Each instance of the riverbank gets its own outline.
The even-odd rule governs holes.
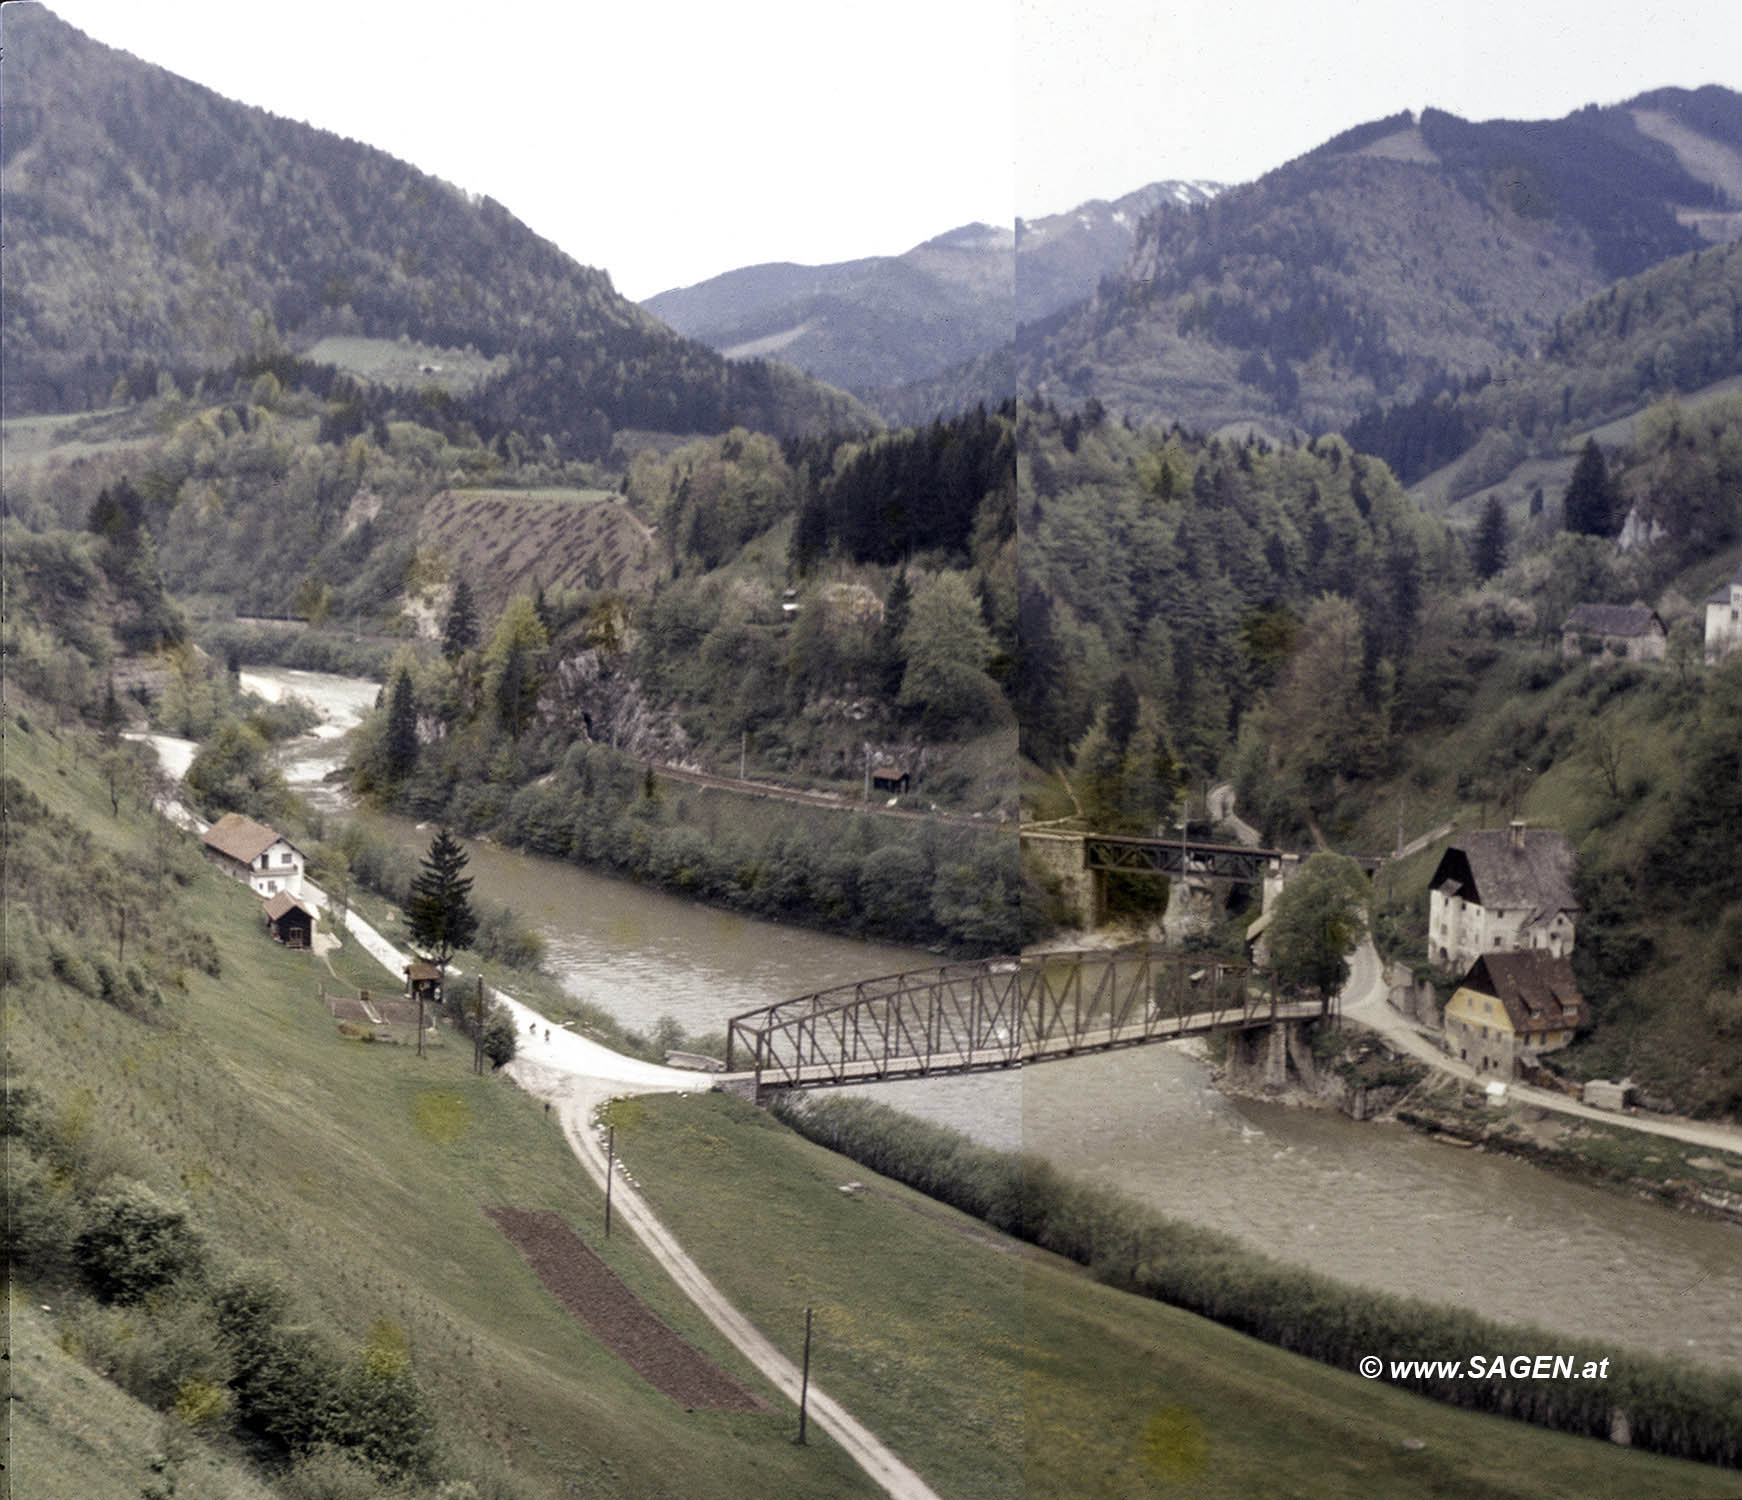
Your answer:
[[[1552,1113],[1533,1104],[1490,1105],[1482,1092],[1444,1078],[1430,1088],[1417,1093],[1393,1113],[1398,1122],[1440,1139],[1481,1150],[1509,1155],[1577,1180],[1662,1202],[1684,1212],[1720,1219],[1742,1227],[1742,1156],[1670,1138],[1643,1135],[1620,1124],[1613,1125]]]
[[[1386,1377],[1439,1401],[1505,1415],[1583,1436],[1602,1436],[1706,1463],[1742,1465],[1742,1376],[1491,1320],[1471,1312],[1341,1284],[1252,1250],[1226,1235],[1163,1218],[1104,1185],[1074,1181],[1033,1156],[988,1150],[957,1132],[930,1127],[867,1101],[838,1097],[790,1104],[780,1116],[814,1141],[939,1199],[1017,1238],[1075,1261],[1108,1286],[1168,1304],[1339,1370],[1353,1370],[1370,1358],[1428,1362],[1424,1367]],[[1460,1378],[1456,1368],[1474,1352],[1554,1349],[1594,1373],[1603,1360],[1603,1381],[1535,1380],[1519,1386]]]
[[[1289,1353],[1179,1309],[1107,1286],[1075,1264],[813,1143],[743,1103],[720,1095],[651,1098],[615,1113],[617,1146],[648,1200],[712,1279],[794,1359],[802,1353],[805,1307],[814,1309],[813,1369],[942,1491],[974,1500],[1022,1493],[1113,1500],[1170,1487],[1197,1495],[1399,1496],[1728,1495],[1737,1476],[1462,1410]],[[1515,1401],[1534,1399],[1534,1385],[1509,1385]],[[1537,1334],[1548,1349],[1568,1342]]]

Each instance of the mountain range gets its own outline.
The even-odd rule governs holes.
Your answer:
[[[1073,406],[1094,398],[1119,415],[1211,428],[1252,421],[1274,432],[1335,429],[1378,402],[1406,398],[1535,350],[1561,315],[1618,278],[1742,231],[1742,94],[1710,87],[1657,90],[1617,106],[1585,108],[1553,121],[1471,123],[1439,110],[1401,114],[1355,127],[1288,164],[1185,213],[1147,217],[1128,258],[1085,302],[1023,328],[1009,345],[879,402],[890,420],[909,421],[1013,393]]]
[[[1143,219],[1208,202],[1221,190],[1215,182],[1154,182],[1111,202],[1098,199],[1038,220],[1017,219],[1013,229],[975,223],[941,234],[899,256],[875,256],[822,266],[770,263],[734,270],[687,288],[665,291],[642,306],[678,330],[735,358],[776,355],[822,380],[865,396],[929,377],[1011,341],[1018,328],[1090,296],[1101,278],[1117,270],[1131,253]]]

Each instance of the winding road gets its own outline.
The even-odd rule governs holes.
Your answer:
[[[489,993],[515,1016],[518,1056],[504,1069],[523,1089],[554,1107],[570,1147],[602,1191],[607,1179],[607,1160],[592,1119],[611,1097],[654,1092],[691,1092],[711,1087],[718,1077],[629,1058],[564,1028],[511,996],[492,987]],[[612,1211],[630,1225],[654,1258],[717,1329],[779,1390],[797,1404],[802,1374],[709,1280],[621,1172],[621,1164],[612,1189]],[[892,1500],[939,1500],[934,1491],[876,1436],[814,1382],[808,1390],[807,1413]],[[344,925],[357,942],[400,984],[411,959],[354,910],[348,910]],[[188,743],[163,736],[136,736],[151,741],[170,774],[178,780],[192,751]],[[175,824],[201,834],[209,825],[178,803],[164,798],[157,806]],[[302,894],[323,910],[331,910],[327,895],[305,877]]]
[[[1443,1051],[1429,1034],[1401,1015],[1389,1004],[1383,964],[1369,938],[1352,957],[1350,978],[1338,999],[1341,1016],[1374,1030],[1407,1055],[1461,1081],[1485,1084],[1491,1080]],[[1742,1128],[1672,1116],[1600,1110],[1559,1093],[1514,1082],[1507,1085],[1507,1098],[1548,1110],[1742,1155]]]

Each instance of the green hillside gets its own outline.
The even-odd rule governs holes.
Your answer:
[[[10,239],[29,250],[10,261],[3,325],[6,414],[77,411],[110,402],[119,380],[145,395],[170,378],[187,390],[203,373],[258,354],[279,338],[300,351],[333,337],[412,342],[452,350],[492,373],[469,395],[483,427],[548,432],[567,452],[604,453],[612,431],[627,427],[683,432],[718,431],[736,422],[786,433],[873,421],[851,398],[766,362],[730,364],[708,347],[680,337],[615,292],[607,273],[577,263],[489,199],[476,199],[371,147],[248,107],[93,41],[38,4],[6,7],[7,131],[0,155]],[[325,347],[341,363],[356,349]]]
[[[351,944],[334,957],[332,970],[266,940],[253,895],[215,873],[179,837],[165,855],[159,906],[137,891],[125,961],[116,955],[113,908],[72,903],[56,882],[24,878],[54,856],[37,842],[49,838],[72,879],[113,888],[112,868],[155,869],[156,819],[129,806],[112,815],[90,749],[29,719],[7,722],[10,847],[6,992],[14,1226],[24,1224],[22,1291],[54,1314],[25,1324],[15,1360],[41,1378],[30,1399],[48,1403],[75,1378],[30,1343],[47,1337],[160,1410],[181,1404],[182,1417],[165,1419],[187,1468],[254,1457],[273,1475],[300,1448],[239,1383],[243,1355],[215,1312],[227,1287],[270,1277],[288,1296],[287,1328],[310,1328],[316,1356],[345,1367],[359,1349],[404,1349],[430,1422],[432,1476],[470,1477],[482,1495],[740,1495],[769,1486],[780,1492],[866,1494],[866,1485],[824,1441],[805,1454],[791,1447],[789,1413],[685,1412],[561,1312],[484,1211],[501,1205],[558,1212],[685,1338],[773,1398],[627,1238],[600,1239],[601,1200],[540,1106],[501,1077],[473,1076],[470,1044],[446,1039],[421,1061],[409,1047],[345,1041],[319,999],[318,985],[384,988],[393,981]],[[132,1182],[182,1209],[206,1248],[205,1266],[142,1300],[95,1298],[66,1253],[107,1195]],[[84,1404],[80,1424],[27,1423],[24,1453],[55,1474],[128,1471],[145,1484],[147,1460],[172,1439],[154,1435],[143,1449],[128,1434],[155,1427],[135,1408],[110,1398]]]

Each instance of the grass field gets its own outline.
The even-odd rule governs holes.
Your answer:
[[[507,358],[487,359],[477,352],[430,346],[408,341],[337,335],[321,339],[302,355],[315,363],[328,364],[375,382],[414,390],[434,386],[457,395],[472,390],[508,365]]]
[[[800,1354],[806,1306],[815,1308],[813,1375],[947,1496],[1228,1496],[1732,1496],[1742,1491],[1735,1473],[1661,1459],[1450,1408],[1284,1353],[1190,1315],[1100,1286],[1072,1267],[808,1143],[742,1102],[715,1095],[631,1101],[614,1106],[619,1151],[653,1205],[707,1272],[788,1354]]]
[[[792,1411],[708,1326],[627,1236],[602,1241],[600,1198],[540,1106],[503,1077],[471,1075],[468,1044],[442,1046],[420,1061],[411,1048],[344,1042],[318,1000],[315,960],[265,940],[255,900],[243,887],[207,872],[182,894],[194,918],[214,935],[224,966],[219,979],[193,974],[184,995],[168,994],[163,1022],[149,1026],[55,983],[8,989],[6,1012],[12,1078],[39,1088],[113,1169],[190,1204],[197,1225],[230,1255],[278,1267],[302,1310],[346,1349],[359,1346],[379,1318],[405,1330],[417,1375],[439,1413],[442,1439],[474,1469],[506,1465],[527,1482],[526,1494],[670,1496],[869,1493],[869,1487],[830,1442],[791,1446]],[[654,1390],[560,1309],[483,1210],[501,1204],[559,1212],[677,1332],[775,1403],[770,1414],[687,1412]],[[147,858],[150,829],[143,818],[112,819],[90,767],[45,735],[7,725],[7,771],[129,859]],[[105,1435],[38,1429],[28,1455],[84,1495],[138,1492],[97,1484],[77,1489],[81,1444],[123,1453],[136,1442],[120,1415]],[[380,985],[385,976],[348,948],[335,959],[341,978]],[[55,1334],[47,1323],[22,1329],[20,1359]]]

